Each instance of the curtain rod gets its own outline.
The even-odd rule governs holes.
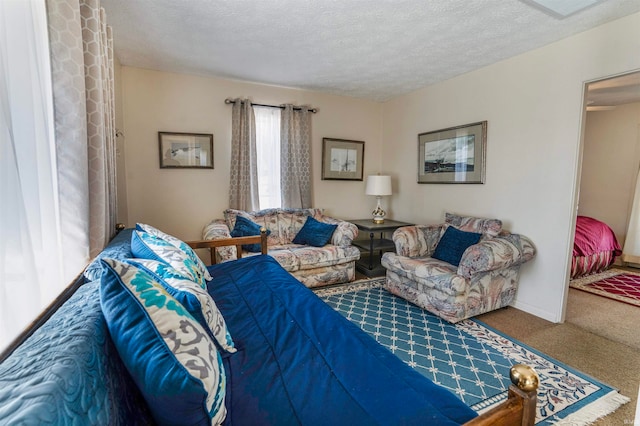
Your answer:
[[[283,109],[286,108],[282,105],[271,105],[265,104],[251,103],[252,105],[257,106],[275,108]],[[235,100],[228,98],[226,99],[225,100],[225,104],[234,104]],[[315,108],[308,108],[308,112],[309,111],[313,113],[317,113],[319,111]],[[302,110],[303,108],[298,106],[294,106],[293,109],[296,110]]]

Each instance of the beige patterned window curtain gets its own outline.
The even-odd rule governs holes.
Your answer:
[[[229,204],[230,208],[247,211],[260,210],[259,198],[257,161],[255,116],[253,108],[249,100],[234,99],[232,110],[232,144],[229,193]]]
[[[302,107],[294,110],[293,105],[285,105],[281,117],[281,175],[282,207],[293,208],[312,208],[311,183],[311,113],[307,107]]]
[[[111,29],[107,27],[105,14],[98,0],[56,0],[47,2],[52,65],[55,118],[56,144],[59,178],[59,192],[63,239],[76,246],[74,252],[80,252],[88,247],[92,258],[108,243],[115,231],[117,201],[116,184],[115,129],[113,56]]]

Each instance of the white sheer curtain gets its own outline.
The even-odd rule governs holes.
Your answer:
[[[10,343],[82,270],[89,260],[89,247],[95,255],[115,233],[116,198],[113,63],[111,34],[98,0],[0,0],[0,286],[0,350]]]
[[[281,112],[280,108],[264,107],[254,106],[256,122],[256,140],[259,193],[260,209],[281,207],[280,168],[280,132]]]
[[[53,112],[45,0],[2,0],[0,6],[0,247],[0,350],[8,345],[68,283],[63,271],[57,187],[56,162],[53,123]]]
[[[639,171],[636,184],[631,214],[628,226],[627,234],[625,240],[622,257],[622,261],[636,264],[640,264],[640,173]]]

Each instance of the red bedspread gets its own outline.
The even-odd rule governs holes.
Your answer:
[[[588,256],[605,251],[614,251],[616,256],[621,255],[622,251],[614,233],[608,225],[598,220],[584,216],[577,216],[573,253],[573,256]]]

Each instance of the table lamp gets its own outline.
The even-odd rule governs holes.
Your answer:
[[[391,182],[391,176],[376,175],[372,175],[367,177],[366,189],[365,192],[368,195],[372,195],[376,196],[377,202],[377,206],[373,212],[373,223],[380,224],[384,223],[384,217],[386,216],[386,212],[382,208],[380,202],[382,196],[387,196],[392,195]]]

